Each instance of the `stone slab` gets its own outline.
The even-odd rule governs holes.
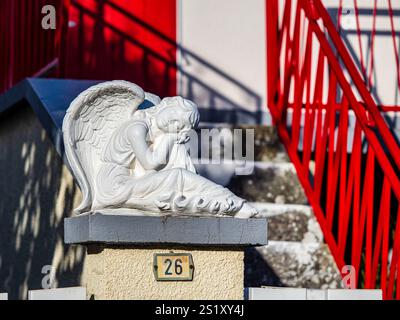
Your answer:
[[[327,290],[317,289],[307,289],[306,296],[307,296],[306,299],[309,300],[327,300]]]
[[[38,290],[28,290],[28,299],[31,300],[86,300],[86,287],[69,287],[67,288],[46,289]]]
[[[382,300],[382,290],[378,289],[328,289],[327,292],[327,300]]]
[[[294,288],[263,287],[259,288],[254,287],[250,288],[246,288],[247,294],[247,298],[250,300],[382,300],[382,290],[376,289],[330,289],[324,290],[320,289]]]
[[[83,215],[64,219],[64,241],[68,244],[104,243],[115,244],[141,244],[145,245],[156,244],[172,244],[218,246],[255,246],[267,244],[267,218],[240,219],[234,218],[208,217],[160,217],[125,215],[121,214],[115,215],[97,213],[90,215]]]
[[[271,287],[269,288],[263,287],[261,288],[248,288],[248,296],[249,300],[306,300],[307,296],[307,289],[303,288],[277,288]]]

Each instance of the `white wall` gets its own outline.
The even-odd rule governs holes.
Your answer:
[[[249,111],[265,110],[266,92],[266,51],[265,0],[246,1],[242,0],[178,0],[178,42],[185,49],[203,58],[204,62],[196,60],[194,56],[187,54],[180,55],[178,60],[183,72],[179,73],[178,88],[178,94],[191,98],[197,102],[200,107],[238,109],[242,108]],[[203,81],[200,85],[197,80]]]
[[[178,60],[181,70],[178,74],[178,93],[196,101],[200,107],[222,110],[266,111],[267,78],[266,53],[266,26],[265,5],[269,1],[261,0],[177,0],[178,13],[177,24],[177,38],[182,49],[178,54]],[[377,17],[377,34],[375,40],[375,69],[372,94],[378,103],[386,105],[400,105],[400,93],[397,88],[397,77],[392,39],[390,33],[390,22],[387,11],[387,1],[378,1],[378,7],[384,14]],[[353,16],[342,16],[342,34],[357,63],[359,62],[360,53],[354,20],[354,0],[343,0],[343,7],[352,10]],[[374,0],[358,1],[361,28],[363,32],[362,37],[363,53],[365,64],[370,60],[369,38],[372,27],[372,11]],[[335,21],[338,9],[338,0],[322,0]],[[397,15],[394,20],[395,28],[400,33],[400,1],[391,1]],[[317,51],[313,51],[314,66],[317,60]],[[397,45],[400,53],[400,38],[397,32]],[[324,88],[328,87],[326,78]],[[361,12],[368,8],[370,12]]]
[[[390,18],[388,11],[388,1],[377,1],[378,15],[376,19],[376,31],[374,49],[374,64],[371,93],[377,103],[383,105],[400,105],[400,94],[397,84],[397,73],[393,42],[391,34]],[[354,2],[354,0],[342,0],[342,8],[349,14],[343,13],[341,19],[341,34],[346,46],[358,67],[361,71],[361,56],[358,38]],[[367,74],[370,74],[371,44],[371,35],[373,27],[373,16],[374,0],[357,1],[359,12],[359,21],[361,32],[362,53],[364,65],[367,69]],[[394,11],[394,27],[396,34],[396,45],[400,54],[400,1],[392,1],[392,7]],[[337,23],[339,4],[339,0],[322,0],[331,17],[335,24]],[[315,80],[315,76],[319,47],[318,42],[314,36],[312,55],[312,80]],[[326,101],[328,85],[328,75],[325,71],[324,96],[324,101]],[[287,0],[279,0],[280,10],[280,17],[282,19],[283,5]],[[292,7],[292,24],[294,21],[294,13],[296,5],[296,1],[294,1]],[[302,35],[302,41],[304,44],[307,35],[303,30]],[[312,82],[311,89],[311,95],[312,97],[315,82]],[[357,91],[353,85],[355,96],[358,97]],[[350,77],[345,73],[349,80],[351,83]]]
[[[400,98],[397,83],[397,73],[393,42],[391,34],[390,18],[388,12],[388,1],[377,1],[377,7],[382,13],[376,17],[376,31],[374,49],[374,62],[373,85],[372,94],[377,102],[384,105],[400,105]],[[342,15],[341,28],[342,26],[342,37],[350,50],[358,66],[360,66],[361,57],[357,33],[355,15],[354,0],[343,0],[343,7],[351,12],[346,15]],[[362,33],[361,35],[362,49],[364,64],[369,66],[371,55],[370,39],[373,26],[373,18],[372,11],[374,7],[374,0],[357,1],[359,12],[359,22]],[[397,49],[400,54],[400,1],[392,0],[392,7],[395,13],[393,21],[396,34]],[[332,13],[337,13],[338,4],[338,0],[323,0],[326,7]]]

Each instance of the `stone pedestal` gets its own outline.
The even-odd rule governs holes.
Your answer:
[[[169,217],[165,218],[121,215],[104,215],[96,212],[96,214],[65,219],[65,243],[87,245],[87,255],[85,265],[85,280],[89,299],[243,299],[244,287],[244,248],[248,246],[263,245],[267,243],[267,223],[265,219],[201,218],[185,217]],[[157,281],[154,274],[154,255],[162,253],[188,253],[192,255],[194,268],[192,281]]]
[[[108,246],[89,246],[86,264],[86,284],[89,297],[96,299],[228,299],[243,299],[243,286],[244,276],[243,251],[231,248],[221,249],[211,249],[201,248],[183,249],[178,247],[158,248],[147,248],[131,246],[118,247]],[[153,270],[153,256],[157,253],[167,253],[172,252],[192,254],[195,267],[193,281],[180,281],[156,282]]]

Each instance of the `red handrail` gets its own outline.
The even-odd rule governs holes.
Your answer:
[[[320,0],[285,1],[280,25],[277,0],[268,0],[267,5],[268,83],[268,104],[279,135],[298,174],[299,179],[312,206],[327,243],[340,270],[346,265],[354,266],[355,278],[358,287],[371,288],[379,287],[383,289],[384,298],[400,298],[400,253],[400,179],[400,148],[366,85],[372,81],[363,79],[327,11]],[[362,62],[363,76],[367,77]]]

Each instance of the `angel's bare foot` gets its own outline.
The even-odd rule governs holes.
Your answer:
[[[256,209],[247,203],[244,203],[241,209],[236,213],[235,218],[238,218],[245,219],[253,217],[258,213],[257,209]]]

